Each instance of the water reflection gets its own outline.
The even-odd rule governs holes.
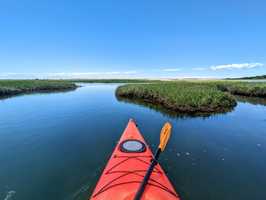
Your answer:
[[[153,104],[149,102],[146,102],[142,100],[134,99],[130,99],[123,97],[116,96],[117,100],[121,102],[128,103],[130,104],[131,103],[144,107],[148,108],[157,112],[159,112],[163,114],[165,116],[173,118],[184,118],[182,119],[188,118],[199,117],[204,118],[208,118],[211,116],[228,113],[234,110],[234,108],[226,110],[226,111],[215,113],[206,113],[202,112],[190,113],[185,113],[179,112],[164,108],[162,105],[158,104]]]
[[[17,93],[5,95],[0,95],[0,101],[3,100],[11,98],[16,97],[27,95],[31,95],[38,94],[38,95],[45,94],[60,93],[64,93],[76,90],[78,88],[81,87],[79,84],[77,88],[66,89],[64,89],[56,91],[45,90],[39,91],[29,92]]]
[[[245,103],[249,103],[255,105],[262,105],[266,106],[266,98],[252,97],[236,96],[237,101]]]

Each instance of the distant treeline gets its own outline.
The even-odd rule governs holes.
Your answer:
[[[252,76],[248,77],[234,78],[227,78],[230,80],[241,80],[246,79],[251,80],[255,79],[253,80],[260,79],[266,79],[266,75],[262,75],[258,76]]]
[[[72,79],[68,81],[76,82],[91,83],[142,83],[158,81],[158,80],[142,79]]]

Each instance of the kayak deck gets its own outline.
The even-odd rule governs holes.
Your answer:
[[[115,149],[102,174],[91,197],[91,200],[133,200],[138,189],[153,158],[153,154],[140,133],[134,121],[130,120]],[[149,180],[142,197],[142,200],[171,200],[173,199],[178,200],[179,198],[173,187],[159,164],[157,164],[154,169]]]

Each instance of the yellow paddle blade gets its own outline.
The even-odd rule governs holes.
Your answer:
[[[171,130],[172,128],[171,124],[167,122],[163,127],[160,134],[160,140],[159,149],[160,147],[161,151],[165,151],[164,150],[167,144],[171,134]]]

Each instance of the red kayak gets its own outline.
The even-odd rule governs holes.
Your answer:
[[[100,178],[90,199],[93,200],[133,200],[147,170],[154,156],[139,131],[134,121],[130,120],[115,149]],[[160,165],[158,163],[153,170],[147,185],[143,194],[140,200],[180,200],[180,199],[176,192]]]

